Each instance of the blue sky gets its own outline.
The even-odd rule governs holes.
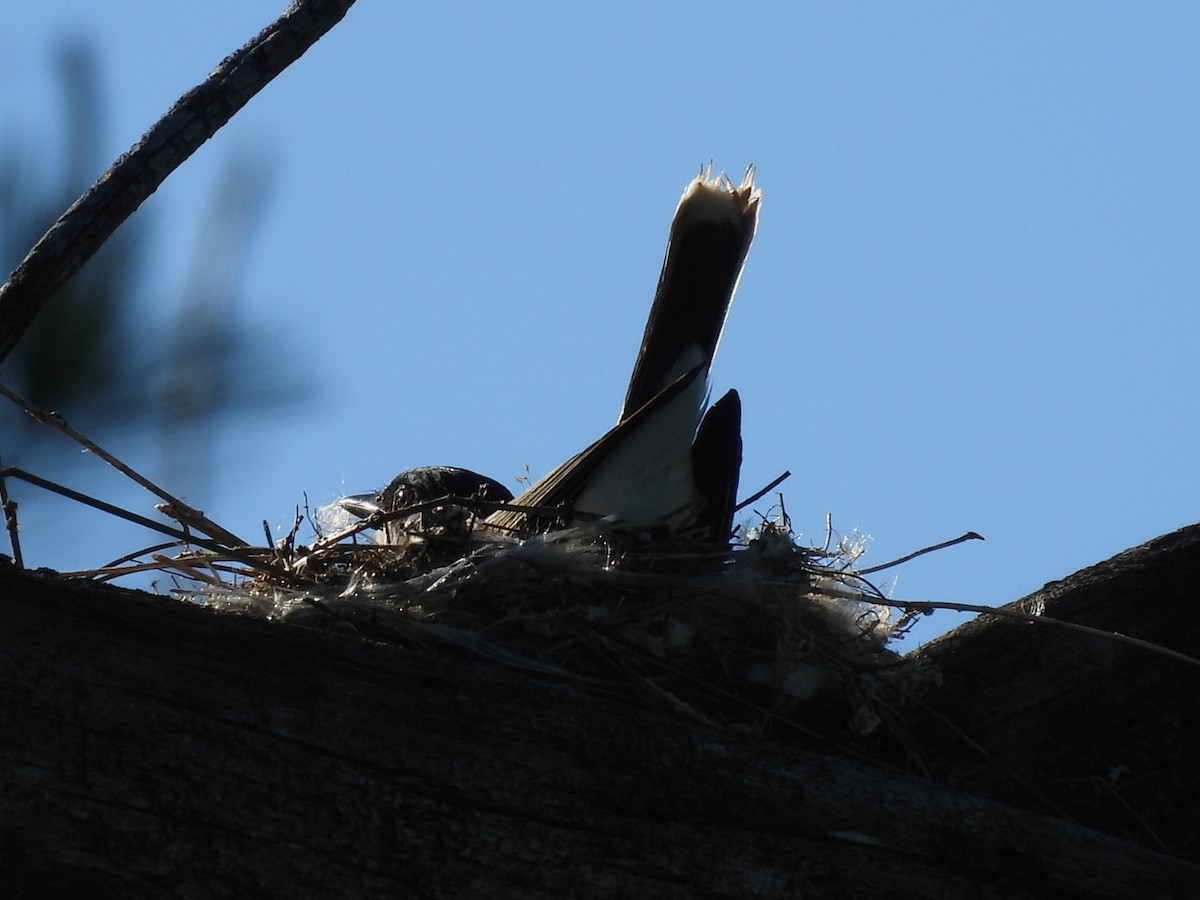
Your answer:
[[[244,535],[289,522],[294,504],[378,487],[400,468],[431,463],[465,464],[512,484],[526,464],[535,477],[591,441],[615,420],[654,288],[670,217],[682,187],[708,159],[735,175],[753,161],[764,196],[760,226],[713,370],[714,392],[737,386],[744,400],[744,494],[791,470],[783,492],[796,529],[819,541],[829,512],[837,529],[871,534],[868,565],[973,528],[988,538],[906,564],[891,589],[897,598],[1000,604],[1159,534],[1200,519],[1199,426],[1194,393],[1200,374],[1200,7],[1190,3],[834,4],[361,4],[174,175],[141,210],[155,226],[152,280],[168,294],[183,284],[195,235],[222,167],[247,155],[269,164],[269,204],[238,296],[263,372],[304,372],[314,389],[282,414],[239,422],[213,447],[220,475],[193,504]],[[56,139],[58,106],[50,52],[65,33],[91,37],[100,57],[109,111],[107,158],[116,158],[179,96],[283,9],[284,2],[0,2],[0,126],[5,136]],[[98,563],[139,541],[104,525],[106,547],[63,540],[52,515],[24,524],[30,561],[65,567]],[[82,488],[150,506],[99,475]],[[919,632],[925,638],[956,620],[941,614]]]

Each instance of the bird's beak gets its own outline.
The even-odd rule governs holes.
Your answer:
[[[336,501],[336,505],[342,508],[353,515],[363,519],[369,518],[370,516],[384,511],[378,502],[377,493],[353,495],[343,497]]]

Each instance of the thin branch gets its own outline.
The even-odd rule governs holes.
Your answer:
[[[69,425],[62,417],[41,409],[0,383],[0,395],[8,399],[36,420],[57,430],[78,443],[88,451],[113,467],[140,486],[164,501],[156,507],[163,513],[186,527],[193,527],[219,542],[232,547],[249,545],[242,539],[208,519],[202,512],[188,505],[140,474]]]
[[[251,568],[268,574],[285,582],[296,580],[286,572],[257,558],[263,551],[243,546],[227,546],[218,541],[208,539],[145,517],[40,477],[16,467],[10,467],[0,471],[0,478],[9,477],[18,479],[98,510],[173,538],[181,544],[199,547],[236,560]]]
[[[130,553],[128,553],[116,559],[111,561],[97,571],[117,568],[142,556],[153,554],[157,554],[166,549],[174,547],[183,547],[188,546],[184,543],[179,541],[170,541],[161,543]]]
[[[781,475],[776,478],[767,485],[746,499],[737,504],[734,508],[735,513],[740,511],[764,496],[784,481],[791,475],[790,471],[784,471]]]
[[[855,575],[863,576],[887,569],[904,563],[920,556],[956,545],[969,540],[984,540],[983,536],[973,531],[969,531],[956,538],[938,543],[915,551],[894,560],[874,566],[853,571]]]
[[[0,363],[5,359],[44,306],[162,182],[258,92],[344,17],[354,0],[293,0],[283,14],[254,38],[219,64],[206,80],[182,96],[129,151],[122,155],[59,219],[36,244],[0,289]]]
[[[4,469],[0,459],[0,512],[3,516],[6,530],[9,536],[11,548],[13,552],[13,561],[18,568],[24,568],[23,559],[19,539],[19,530],[17,518],[17,505],[15,501],[11,501],[8,495]]]
[[[1200,659],[1143,639],[1122,633],[1058,619],[1040,614],[1000,607],[941,601],[895,601],[879,598],[870,602],[903,610],[916,610],[927,613],[936,610],[944,610],[973,613],[1058,628],[1124,644],[1195,667],[1200,669]]]

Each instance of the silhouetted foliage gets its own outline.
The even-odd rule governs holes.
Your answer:
[[[129,325],[129,298],[139,275],[144,217],[129,223],[60,293],[28,331],[2,370],[6,383],[40,406],[82,412],[121,391],[138,370],[136,344]],[[72,42],[62,45],[55,57],[63,96],[64,143],[60,161],[53,152],[32,150],[43,143],[32,139],[0,148],[0,259],[10,270],[48,227],[86,187],[104,163],[98,158],[103,116],[95,58],[85,43]],[[9,428],[10,412],[5,412],[6,453],[10,458],[21,453],[21,444],[38,439],[38,430],[18,426],[16,435]],[[105,424],[117,424],[135,409],[105,403]],[[57,171],[46,168],[58,162]]]
[[[145,209],[126,222],[42,312],[0,371],[6,384],[42,408],[60,412],[74,425],[102,442],[119,431],[123,448],[149,439],[158,445],[168,481],[185,481],[192,492],[201,490],[215,432],[227,414],[238,409],[264,410],[300,393],[294,375],[270,378],[252,370],[246,328],[235,301],[251,233],[261,217],[267,184],[265,164],[237,157],[227,166],[204,217],[188,278],[179,298],[164,297],[164,287],[144,282],[153,223]],[[0,260],[6,271],[15,267],[39,237],[108,164],[102,153],[104,114],[96,56],[87,43],[77,40],[62,44],[56,54],[64,123],[61,154],[46,151],[56,142],[27,137],[0,148]],[[34,469],[46,477],[70,479],[69,460],[81,458],[63,437],[5,404],[0,409],[0,446],[5,464]]]

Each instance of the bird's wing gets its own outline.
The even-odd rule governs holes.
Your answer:
[[[730,390],[704,414],[691,451],[692,476],[702,503],[696,512],[695,523],[701,538],[717,542],[725,542],[731,533],[742,459],[741,420],[741,400],[736,390]]]
[[[657,520],[688,500],[674,501],[681,491],[677,486],[671,489],[666,510],[661,502],[646,509],[646,491],[660,492],[664,485],[655,472],[668,479],[692,478],[690,456],[698,391],[703,392],[707,365],[697,365],[633,414],[582,451],[569,458],[515,498],[513,505],[545,509],[564,507],[560,518],[569,521],[576,512],[598,516],[612,515],[624,520],[644,523]],[[539,530],[553,525],[555,516],[548,519],[513,510],[502,510],[490,515],[485,523],[502,528],[522,531]],[[679,427],[680,418],[693,421],[690,429]]]
[[[754,187],[752,167],[737,187],[724,176],[703,172],[686,187],[674,215],[656,293],[617,426],[534,484],[514,501],[518,505],[544,508],[567,507],[561,517],[569,521],[573,515],[608,516],[635,523],[702,524],[718,539],[725,538],[741,459],[740,403],[735,392],[728,394],[705,416],[708,373],[756,226],[760,192]],[[506,528],[537,530],[554,522],[504,510],[487,518],[489,523]]]

